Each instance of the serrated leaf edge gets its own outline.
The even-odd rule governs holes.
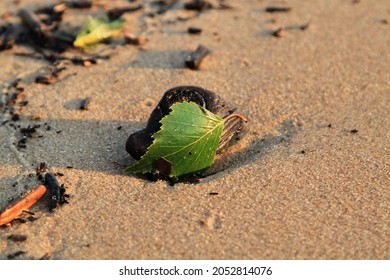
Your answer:
[[[139,169],[144,167],[149,164],[138,166],[138,163],[146,156],[150,149],[156,142],[156,136],[158,139],[158,135],[163,129],[163,125],[164,125],[163,121],[170,115],[174,108],[171,108],[177,104],[173,104],[170,109],[170,113],[166,115],[160,120],[161,128],[152,135],[153,141],[151,145],[147,149],[144,155],[132,166],[127,167],[123,172],[130,173],[139,173],[144,174],[152,171],[151,169],[137,172],[138,171],[132,171],[131,169],[135,168]],[[201,110],[207,114],[206,116],[201,114],[194,114],[200,116],[206,117],[210,120],[214,121],[217,119],[224,120],[217,115],[210,117],[211,112],[194,102],[177,102],[180,103],[192,103],[198,105]],[[220,122],[222,123],[214,127],[208,132],[204,135],[199,138],[195,141],[183,147],[175,152],[176,153],[186,148],[191,145],[195,145],[195,143],[199,141],[219,127],[224,125],[224,122]],[[184,111],[193,114],[193,112],[179,108],[178,110]],[[174,154],[174,153],[171,153],[162,158],[168,161],[165,157]],[[199,157],[201,153],[198,153],[197,158]],[[202,127],[209,129],[211,127]],[[221,139],[216,140],[219,142]],[[188,124],[192,126],[194,124]],[[212,166],[210,165],[206,169]],[[179,162],[183,159],[182,157]],[[170,123],[175,123],[174,121]],[[172,177],[177,177],[176,175]],[[179,124],[183,125],[183,123]],[[173,146],[168,146],[171,147]],[[215,153],[214,156],[215,158]]]

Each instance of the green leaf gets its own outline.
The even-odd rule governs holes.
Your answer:
[[[124,19],[118,19],[111,22],[108,17],[103,17],[98,19],[88,16],[86,21],[84,23],[80,32],[77,36],[74,42],[74,46],[80,48],[86,48],[92,46],[105,39],[118,36],[121,34],[124,27]]]
[[[133,166],[127,168],[124,172],[136,173],[159,172],[169,172],[168,177],[179,178],[194,174],[201,174],[213,164],[216,152],[221,136],[223,128],[224,120],[220,117],[193,102],[177,103],[171,105],[171,112],[161,119],[161,129],[153,135],[154,140],[142,158]]]

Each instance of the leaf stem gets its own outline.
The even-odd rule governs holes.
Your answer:
[[[248,121],[245,117],[240,114],[235,113],[237,114],[232,114],[228,116],[225,118],[224,119],[225,123],[228,119],[234,118],[232,117],[237,117],[244,121],[244,122],[248,122]]]

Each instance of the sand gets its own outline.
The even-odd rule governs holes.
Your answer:
[[[281,4],[277,1],[228,1],[235,9],[206,11],[187,20],[166,22],[190,14],[176,9],[154,19],[145,20],[143,10],[126,15],[129,30],[148,39],[144,46],[118,46],[111,58],[91,67],[68,65],[58,82],[51,85],[29,83],[33,74],[48,62],[13,55],[14,50],[0,52],[0,83],[5,82],[16,76],[24,79],[28,105],[20,110],[22,120],[12,123],[22,126],[41,124],[37,134],[27,142],[27,149],[17,149],[15,145],[21,133],[7,124],[0,126],[0,208],[5,207],[10,199],[39,184],[34,171],[39,162],[46,162],[53,172],[64,173],[57,180],[67,188],[70,202],[50,213],[47,205],[47,196],[31,208],[37,219],[0,228],[0,260],[18,251],[25,251],[20,259],[38,259],[46,254],[55,259],[390,259],[390,50],[390,2],[386,0],[363,0],[359,2],[336,0],[309,1],[289,0],[284,5],[293,8],[289,13],[265,13],[264,7]],[[165,181],[151,182],[122,172],[124,167],[136,163],[124,149],[127,136],[144,127],[151,112],[166,90],[178,85],[197,85],[213,91],[238,107],[249,120],[240,140],[218,157],[214,170],[218,172],[201,180],[198,184],[179,183],[171,186]],[[211,50],[198,71],[187,70],[183,63],[185,56],[199,45],[203,44]],[[35,7],[40,1],[22,1],[17,5],[8,0],[0,2],[0,12],[15,11],[22,7]],[[80,98],[92,97],[88,111],[77,110]],[[8,239],[11,234],[25,234],[28,240],[18,243]],[[204,29],[200,35],[189,35],[186,31],[190,25]],[[270,34],[280,27],[289,27],[280,39]],[[30,120],[37,112],[43,116],[40,120]],[[306,31],[296,27],[308,23]]]

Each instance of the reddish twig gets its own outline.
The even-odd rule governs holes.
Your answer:
[[[27,210],[33,205],[44,195],[46,191],[46,187],[43,185],[39,185],[39,186],[32,190],[23,197],[18,199],[14,201],[9,205],[2,211],[0,213],[0,226],[8,224],[16,218],[20,216],[23,212]]]

